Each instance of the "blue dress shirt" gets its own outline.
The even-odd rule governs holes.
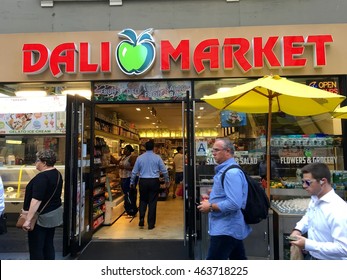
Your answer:
[[[165,182],[169,182],[168,170],[167,169],[161,157],[153,152],[154,151],[146,151],[145,153],[141,155],[137,158],[134,166],[132,172],[131,180],[130,184],[133,185],[135,181],[135,179],[137,175],[141,178],[159,178],[161,173],[163,174],[165,181]]]
[[[214,181],[211,193],[210,192],[209,202],[217,205],[220,211],[210,212],[209,215],[209,234],[212,236],[226,235],[231,236],[237,239],[242,240],[248,236],[252,230],[249,225],[245,223],[241,209],[245,207],[248,193],[248,187],[246,179],[241,170],[235,168],[228,171],[225,176],[224,181],[224,188],[221,183],[221,177],[224,170],[229,166],[233,164],[237,164],[234,158],[231,158],[217,166],[215,169],[216,173],[214,177]]]

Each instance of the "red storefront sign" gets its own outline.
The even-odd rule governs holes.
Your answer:
[[[272,68],[301,68],[306,66],[308,60],[305,56],[312,54],[313,67],[322,67],[327,65],[326,52],[326,46],[334,41],[331,34],[324,35],[294,36],[272,36],[267,38],[255,37],[251,40],[244,38],[224,38],[223,41],[217,38],[204,40],[193,46],[190,40],[182,40],[174,47],[170,40],[161,40],[159,46],[160,71],[170,71],[173,62],[183,71],[189,71],[193,69],[199,74],[206,70],[212,71],[217,69],[232,70],[237,65],[244,73],[253,69]],[[22,50],[22,69],[24,74],[31,75],[38,75],[49,69],[53,76],[57,78],[64,74],[74,74],[78,72],[84,74],[108,73],[112,71],[113,59],[111,55],[112,46],[111,42],[101,42],[98,62],[91,63],[90,58],[94,48],[87,42],[82,42],[78,44],[73,42],[66,42],[57,46],[51,51],[43,44],[24,44]]]

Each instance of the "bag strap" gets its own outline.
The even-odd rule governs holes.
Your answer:
[[[40,214],[45,208],[51,200],[53,197],[56,191],[60,180],[60,176],[59,175],[60,175],[57,169],[56,168],[57,172],[57,177],[58,175],[57,180],[57,183],[55,189],[53,193],[49,199],[45,204],[41,210],[41,211],[37,213]]]
[[[235,164],[233,164],[229,166],[223,171],[221,178],[222,187],[224,188],[224,179],[227,172],[228,171],[231,169],[236,168],[238,168],[240,170],[244,173],[243,169],[239,166]]]

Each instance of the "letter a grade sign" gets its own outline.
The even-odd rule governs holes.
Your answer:
[[[196,156],[207,156],[207,141],[198,141],[196,145]]]

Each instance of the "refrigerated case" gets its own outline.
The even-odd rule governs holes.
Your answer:
[[[100,225],[110,225],[114,223],[124,212],[124,200],[123,195],[120,184],[120,179],[118,174],[118,170],[115,165],[109,165],[107,166],[100,166],[94,168],[94,175],[93,198],[93,229],[96,230],[98,229]]]
[[[0,175],[2,179],[4,186],[4,191],[5,207],[7,216],[7,220],[8,226],[14,226],[20,212],[23,207],[24,196],[26,187],[30,180],[39,172],[34,165],[5,165],[0,167]],[[65,165],[54,165],[62,174],[64,179]]]
[[[105,218],[104,225],[110,225],[114,223],[125,211],[124,206],[124,198],[120,183],[119,170],[114,166],[109,166],[105,168],[106,174],[106,182],[105,184],[106,190],[105,194],[106,198],[105,206],[106,206]]]

